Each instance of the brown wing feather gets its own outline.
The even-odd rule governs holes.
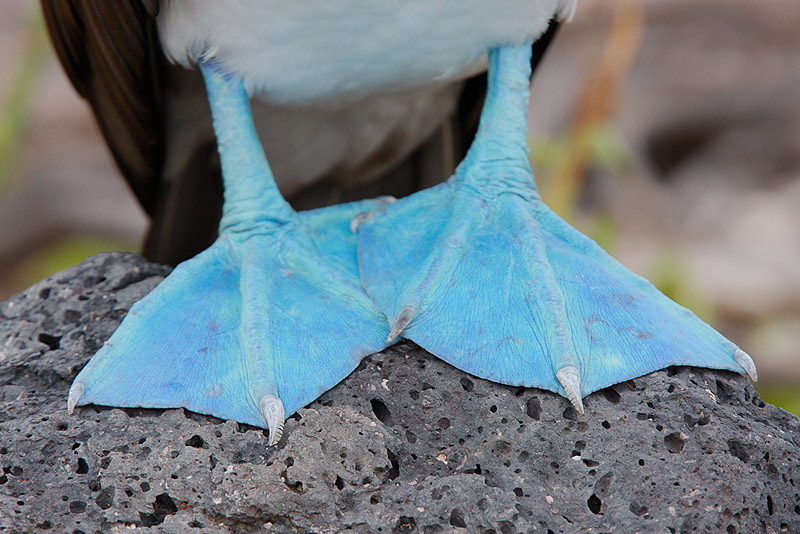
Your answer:
[[[148,213],[152,212],[158,195],[164,163],[166,139],[163,81],[165,62],[158,38],[154,15],[158,10],[158,0],[41,0],[45,21],[57,54],[69,78],[79,93],[88,101],[116,161],[141,204]]]

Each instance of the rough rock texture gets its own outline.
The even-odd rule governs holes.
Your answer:
[[[65,408],[69,381],[121,320],[129,306],[158,283],[166,271],[133,255],[101,254],[38,284],[0,306],[0,532],[105,532],[134,525],[153,532],[240,532],[477,533],[481,534],[607,532],[720,533],[800,532],[800,420],[760,400],[751,385],[738,375],[694,369],[670,369],[605,390],[586,398],[586,415],[578,415],[563,398],[538,390],[502,386],[465,375],[410,344],[400,344],[366,360],[352,376],[287,422],[286,436],[277,448],[268,449],[266,431],[181,410],[141,410],[85,407],[68,417]]]

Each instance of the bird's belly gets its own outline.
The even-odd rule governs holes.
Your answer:
[[[191,63],[204,54],[211,54],[229,70],[241,76],[252,93],[258,93],[273,101],[299,103],[404,89],[462,77],[475,71],[486,51],[493,46],[520,42],[539,35],[553,15],[575,0],[231,0],[183,0],[166,3],[159,20],[161,37],[167,56],[181,63]]]

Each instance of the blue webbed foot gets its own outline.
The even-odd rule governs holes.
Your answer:
[[[391,339],[400,334],[462,370],[501,383],[542,388],[563,394],[582,412],[582,397],[599,389],[672,365],[689,365],[730,370],[755,376],[755,366],[746,354],[698,318],[663,295],[647,281],[626,269],[588,238],[573,229],[543,204],[536,190],[528,161],[526,141],[526,112],[528,96],[528,46],[495,50],[490,54],[490,84],[479,133],[464,162],[448,182],[380,208],[359,226],[358,256],[363,286],[392,324]]]
[[[277,442],[284,419],[350,374],[364,356],[383,350],[388,330],[385,319],[360,287],[356,266],[355,239],[348,226],[352,218],[370,204],[358,203],[296,215],[295,219],[278,227],[259,227],[243,236],[224,233],[208,250],[178,266],[152,293],[133,306],[118,330],[78,375],[71,388],[70,410],[76,403],[134,407],[181,407],[270,429],[270,444]]]
[[[356,215],[381,203],[366,201],[296,214],[279,195],[251,121],[247,96],[240,82],[207,64],[203,66],[219,144],[225,189],[225,200],[219,238],[208,250],[180,265],[146,297],[133,307],[117,331],[77,376],[69,392],[68,407],[70,413],[77,404],[99,404],[124,407],[179,407],[270,429],[270,445],[280,440],[284,419],[345,378],[365,356],[383,350],[389,330],[384,317],[360,286],[356,255],[356,239],[349,225]]]

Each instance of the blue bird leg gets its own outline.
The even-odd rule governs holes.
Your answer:
[[[263,224],[278,226],[288,223],[296,213],[280,194],[254,126],[247,93],[241,81],[219,68],[215,61],[209,59],[200,65],[206,85],[220,157],[224,186],[223,214],[220,224],[220,232],[250,231],[253,227]]]
[[[284,419],[348,376],[364,356],[383,350],[389,330],[385,319],[359,284],[355,237],[349,225],[355,216],[382,204],[378,201],[364,201],[297,214],[280,195],[254,127],[246,92],[241,82],[207,61],[202,66],[219,145],[226,199],[218,238],[210,248],[180,265],[151,293],[134,305],[118,329],[78,375],[70,389],[68,408],[91,403],[113,406],[159,408],[179,407],[270,429],[270,445],[280,440]]]
[[[488,91],[476,138],[454,176],[443,184],[379,208],[358,227],[358,257],[362,284],[392,325],[389,340],[401,335],[468,373],[502,383],[546,389],[566,396],[579,411],[583,411],[583,398],[594,391],[671,365],[689,365],[729,370],[757,377],[752,359],[724,337],[609,256],[597,244],[565,223],[543,203],[534,183],[528,157],[527,132],[531,44],[490,50]]]

